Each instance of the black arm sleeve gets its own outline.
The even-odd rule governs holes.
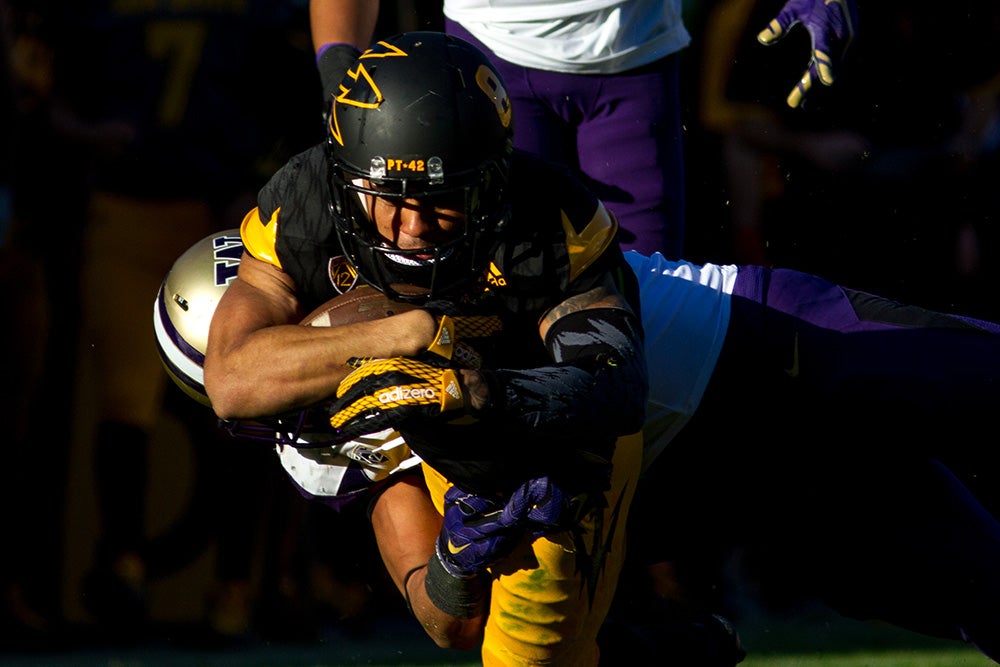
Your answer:
[[[490,385],[492,402],[482,419],[498,419],[506,425],[567,436],[579,435],[583,437],[605,436],[614,437],[636,432],[641,429],[648,390],[648,378],[640,324],[632,313],[623,309],[607,308],[580,311],[561,317],[549,330],[545,343],[556,365],[526,370],[497,370],[483,372]]]

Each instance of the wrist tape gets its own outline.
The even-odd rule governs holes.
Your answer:
[[[456,577],[447,572],[436,554],[429,559],[425,579],[425,590],[432,603],[440,610],[452,616],[465,619],[472,618],[482,613],[487,596],[486,581],[482,575],[465,578]]]

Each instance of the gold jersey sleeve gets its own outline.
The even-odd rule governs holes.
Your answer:
[[[255,258],[268,263],[279,269],[283,268],[275,250],[280,208],[276,209],[270,219],[266,222],[261,219],[259,208],[255,207],[243,219],[240,229],[241,238],[246,251]]]
[[[594,262],[614,241],[618,228],[618,223],[616,217],[599,201],[598,206],[593,216],[579,232],[564,212],[562,216],[562,223],[565,234],[570,266],[570,281],[574,280]]]

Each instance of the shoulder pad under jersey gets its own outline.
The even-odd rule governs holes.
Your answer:
[[[278,221],[277,220],[280,208],[276,209],[268,222],[261,220],[259,207],[256,207],[245,216],[240,228],[241,237],[245,250],[255,258],[273,265],[279,269],[283,268],[275,250]]]
[[[591,219],[578,231],[564,211],[562,215],[562,223],[565,234],[570,266],[569,280],[573,281],[591,265],[612,243],[617,233],[618,223],[614,215],[606,209],[602,202],[598,201],[598,205]]]

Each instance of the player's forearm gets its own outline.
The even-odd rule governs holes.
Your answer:
[[[324,45],[335,43],[350,44],[363,51],[372,40],[379,11],[379,0],[310,0],[310,28],[315,51],[318,55]]]
[[[428,635],[439,647],[463,650],[475,649],[480,644],[488,610],[488,602],[484,601],[481,612],[475,614],[469,618],[461,618],[441,610],[430,598],[427,591],[427,577],[428,567],[425,565],[414,572],[406,582],[406,596],[412,612]],[[484,582],[476,581],[473,585],[485,585]]]
[[[434,330],[433,318],[422,311],[412,311],[383,320],[351,324],[338,327],[312,327],[293,325],[263,327],[239,341],[212,341],[205,359],[205,387],[216,413],[222,419],[249,419],[280,414],[312,405],[333,395],[341,381],[351,370],[347,363],[352,357],[374,357],[379,358],[415,355],[424,349]]]
[[[379,494],[371,509],[370,516],[377,544],[387,571],[411,610],[429,636],[437,645],[445,648],[468,649],[477,647],[482,638],[485,610],[464,619],[446,612],[432,602],[427,592],[427,566],[431,559],[436,558],[434,546],[442,527],[442,516],[432,504],[421,474],[401,475]]]
[[[552,430],[564,435],[579,434],[583,436],[605,435],[612,438],[640,430],[643,421],[648,383],[646,365],[639,326],[633,314],[620,308],[579,311],[563,317],[548,330],[547,344],[557,364],[551,366],[522,370],[504,369],[464,373],[465,389],[474,409],[482,410],[484,419],[495,418],[507,428],[531,430]]]

